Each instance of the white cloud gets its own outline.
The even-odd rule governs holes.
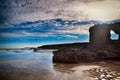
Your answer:
[[[64,33],[65,35],[65,33],[74,34],[87,34],[88,36],[89,32],[89,28],[93,25],[91,24],[87,25],[77,26],[71,26],[67,29],[65,30],[61,30],[57,31],[60,33]]]
[[[64,35],[64,37],[69,38],[77,39],[78,37],[79,36],[69,35]]]
[[[20,32],[13,33],[5,32],[7,33],[3,32],[5,33],[0,33],[0,37],[5,37],[7,38],[11,37],[9,38],[14,37],[15,39],[15,37],[19,38],[17,37],[43,37],[54,36],[53,33],[45,33],[31,32],[32,33],[24,31],[20,31]]]
[[[120,7],[119,9],[120,5],[120,1],[116,0],[105,0],[101,2],[97,2],[89,3],[89,4],[84,6],[86,9],[85,13],[88,14],[88,18],[91,19],[97,20],[108,21],[118,19],[120,19]]]
[[[72,38],[77,38],[79,37],[71,34],[87,34],[88,36],[89,32],[88,32],[90,27],[91,27],[90,23],[89,25],[75,26],[71,26],[67,27],[69,26],[65,27],[67,26],[61,28],[64,28],[61,30],[60,29],[54,30],[55,29],[42,33],[44,32],[31,32],[22,30],[18,31],[14,31],[13,33],[8,32],[4,32],[0,33],[1,38],[2,37],[7,37],[7,38],[11,37],[9,38],[14,37],[18,37],[16,38],[21,37],[59,37],[57,36],[61,37]],[[60,28],[62,27],[58,27]]]

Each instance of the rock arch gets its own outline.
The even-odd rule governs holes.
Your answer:
[[[118,41],[119,40],[120,42],[120,22],[118,22],[110,25],[111,29],[112,30],[117,34],[119,35]]]
[[[110,30],[113,30],[117,35],[118,33],[119,37],[118,41],[120,41],[120,22],[116,22],[118,23],[108,24],[98,24],[93,26],[89,29],[90,35],[90,43],[93,44],[97,45],[101,45],[111,42],[110,35],[111,37]]]

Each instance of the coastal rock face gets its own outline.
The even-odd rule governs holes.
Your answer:
[[[90,42],[91,44],[95,44],[96,46],[99,45],[105,44],[109,42],[110,40],[110,27],[105,24],[101,24],[103,25],[95,25],[89,29],[90,35]]]
[[[98,61],[118,59],[120,60],[120,26],[120,22],[116,22],[118,23],[108,24],[101,24],[95,25],[89,29],[90,35],[90,44],[89,44],[85,46],[78,46],[78,48],[73,47],[71,48],[62,48],[57,51],[54,51],[53,62],[66,63],[72,63],[89,62]],[[119,37],[118,40],[112,41],[110,38],[110,31],[113,30],[117,35],[118,33]]]
[[[91,62],[102,61],[107,60],[120,59],[120,47],[117,47],[117,48],[114,46],[110,45],[106,45],[106,46],[99,48],[92,47],[88,46],[87,48],[80,47],[82,48],[73,48],[67,49],[69,48],[59,49],[58,51],[54,51],[53,54],[54,54],[53,58],[53,62],[64,63],[74,63],[87,62]]]
[[[120,22],[115,22],[117,23],[109,24],[99,24],[95,25],[89,29],[90,35],[90,43],[96,45],[96,46],[100,46],[104,44],[112,42],[111,41],[110,36],[111,36],[110,32],[111,30],[115,32],[115,33],[119,35],[118,41],[119,40],[120,42]]]

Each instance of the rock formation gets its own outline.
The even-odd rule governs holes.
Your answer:
[[[112,30],[117,34],[119,35],[118,41],[119,40],[120,42],[120,22],[118,22],[110,25],[109,26],[111,27],[111,31]]]
[[[95,25],[89,29],[90,35],[90,43],[97,45],[95,46],[99,45],[99,46],[109,42],[110,40],[110,28],[105,24],[98,24],[100,25]]]
[[[67,48],[63,49],[59,49],[58,51],[54,51],[53,54],[54,54],[53,58],[53,62],[62,63],[74,63],[89,62],[95,62],[99,61],[112,60],[119,60],[120,58],[120,46],[118,47],[113,46],[115,45],[106,45],[102,47],[101,48],[88,46],[87,48],[82,48],[84,47],[78,48],[73,48],[65,49]]]
[[[53,62],[64,63],[73,63],[88,62],[98,61],[111,60],[116,60],[116,59],[120,60],[120,23],[115,23],[111,24],[101,24],[95,25],[89,29],[90,35],[90,44],[91,44],[93,45],[89,45],[81,46],[77,48],[63,48],[65,47],[58,49],[58,51],[54,51],[53,54],[54,54],[53,58]],[[117,34],[119,35],[119,39],[115,41],[116,43],[110,39],[111,33],[110,35],[110,30],[112,30]]]
[[[117,40],[120,40],[120,22],[116,22],[118,23],[108,24],[99,24],[95,25],[89,29],[90,35],[90,43],[96,45],[96,46],[100,46],[104,44],[109,43],[111,42],[110,35],[111,37],[110,31],[112,30],[117,34],[119,35],[119,39]]]

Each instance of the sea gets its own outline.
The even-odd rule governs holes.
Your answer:
[[[32,51],[34,50],[27,49],[23,50],[22,49],[20,49],[15,50],[0,50],[0,80],[120,80],[120,62],[118,61],[107,61],[99,62],[83,63],[75,64],[57,63],[53,63],[53,61],[52,59],[54,55],[53,54],[53,50],[40,50],[36,52]]]

